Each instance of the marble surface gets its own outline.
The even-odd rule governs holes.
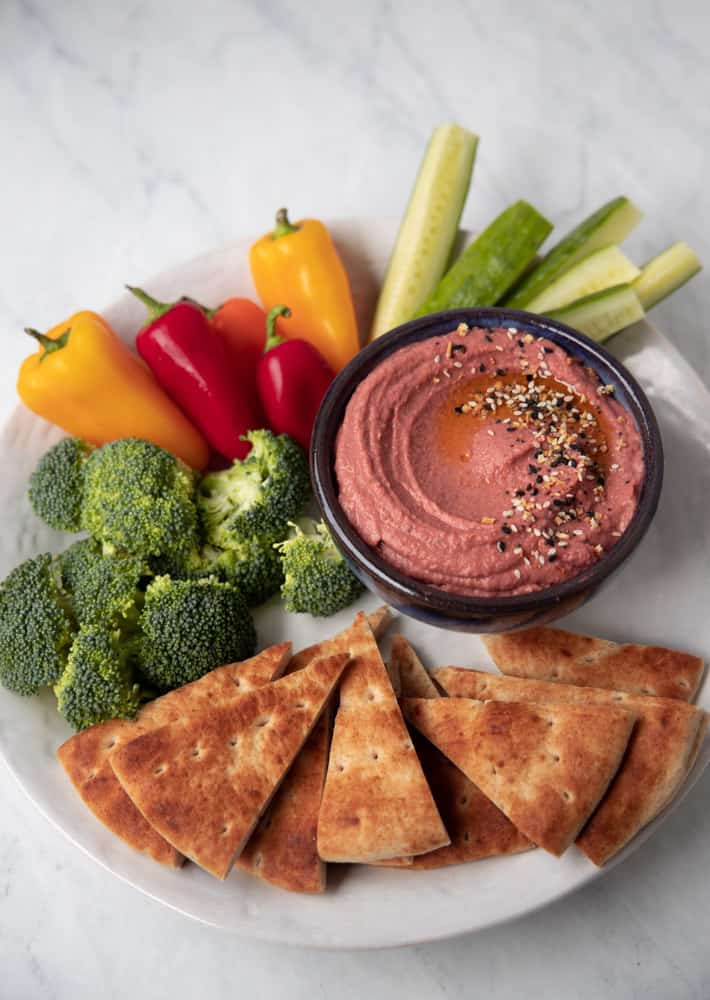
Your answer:
[[[702,46],[709,18],[702,0],[576,3],[472,2],[312,3],[202,1],[111,3],[105,0],[3,0],[0,4],[0,107],[4,139],[0,163],[0,417],[13,406],[15,369],[26,350],[21,327],[45,327],[79,307],[103,307],[124,281],[135,281],[242,233],[265,230],[275,207],[285,201],[296,215],[399,214],[430,126],[444,119],[459,119],[483,137],[464,223],[476,228],[516,197],[527,197],[562,226],[620,191],[632,195],[648,215],[628,246],[640,260],[681,237],[710,261],[709,201],[710,68]],[[710,995],[704,872],[710,859],[710,774],[703,778],[659,833],[624,865],[591,887],[527,919],[468,938],[385,953],[316,953],[247,943],[202,927],[156,905],[104,873],[49,827],[0,766],[0,999],[231,996],[235,990],[267,996],[420,997],[699,998]],[[708,306],[708,279],[702,275],[653,315],[710,385],[710,346],[702,310]]]

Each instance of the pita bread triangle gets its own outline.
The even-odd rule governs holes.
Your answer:
[[[405,637],[401,635],[394,635],[392,641],[390,660],[400,677],[401,695],[405,697],[435,698],[440,696],[440,692],[433,682],[429,673],[424,667],[414,649]]]
[[[633,728],[635,716],[621,708],[605,706],[487,702],[458,698],[404,699],[403,706],[407,718],[478,786],[528,839],[558,856],[572,843],[602,797],[619,766]]]
[[[637,722],[621,765],[601,802],[577,839],[577,844],[596,865],[604,864],[657,815],[673,797],[692,767],[707,728],[707,717],[704,711],[675,699],[631,695],[607,690],[501,676],[449,666],[435,672],[437,680],[451,696],[494,700],[603,705],[615,705],[637,713]]]
[[[289,642],[268,648],[251,659],[217,668],[195,681],[145,704],[140,710],[135,720],[112,720],[79,732],[64,743],[57,751],[58,759],[79,795],[98,820],[131,847],[170,867],[179,867],[184,860],[181,854],[150,826],[125,793],[114,773],[109,761],[111,754],[122,745],[139,735],[201,710],[207,705],[232,700],[238,695],[279,677],[289,659],[291,647]]]
[[[318,825],[317,842],[319,855],[325,860],[341,862],[368,862],[398,856],[424,853],[448,843],[449,839],[422,770],[370,627],[362,613],[355,620],[350,644],[351,662],[343,677]]]
[[[110,762],[125,791],[150,824],[178,850],[219,879],[225,878],[321,713],[348,660],[347,654],[319,659],[303,670],[245,694],[227,705],[207,707],[203,712],[138,737],[113,754]]]
[[[326,884],[326,864],[319,858],[316,845],[318,817],[327,767],[333,718],[332,703],[323,713],[236,863],[239,868],[270,883],[291,891],[315,893],[324,891]],[[350,627],[332,639],[295,654],[285,670],[289,674],[304,667],[326,649],[349,653],[352,631]],[[375,637],[379,637],[390,621],[389,609],[382,608],[368,616],[368,622]]]
[[[451,840],[451,844],[413,858],[402,858],[379,862],[381,866],[433,869],[476,860],[495,855],[518,853],[533,846],[489,799],[452,763],[431,743],[419,734],[414,732],[413,741],[426,777]],[[403,636],[394,636],[392,646],[392,656],[397,662],[402,680],[402,696],[407,697],[424,697],[439,698],[440,694],[413,648]]]
[[[696,695],[703,673],[703,661],[697,656],[660,647],[618,643],[541,626],[519,632],[482,637],[488,651],[500,671],[507,675],[624,691],[633,694],[675,698],[691,702]]]

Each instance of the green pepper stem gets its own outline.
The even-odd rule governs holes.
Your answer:
[[[134,286],[126,285],[126,289],[134,296],[145,305],[149,313],[149,321],[153,322],[158,319],[174,307],[174,303],[166,303],[158,301],[142,289]]]
[[[281,317],[288,318],[291,316],[291,310],[285,305],[277,305],[272,308],[267,315],[266,324],[266,338],[264,354],[276,347],[281,345],[284,341],[275,331],[276,320]]]
[[[43,334],[36,330],[28,327],[23,329],[26,333],[36,339],[40,345],[45,349],[40,358],[40,363],[44,360],[47,355],[60,350],[66,347],[71,333],[71,327],[68,327],[61,335],[56,338],[51,338],[45,334]]]
[[[276,214],[275,227],[272,234],[272,239],[276,240],[282,237],[298,231],[300,227],[295,225],[291,224],[288,218],[288,212],[286,208],[280,208]]]

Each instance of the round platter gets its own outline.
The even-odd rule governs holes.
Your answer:
[[[328,891],[320,897],[284,893],[236,871],[222,884],[191,864],[179,871],[165,869],[131,850],[101,826],[85,808],[56,762],[55,750],[70,734],[50,694],[27,700],[0,689],[0,751],[13,775],[41,812],[66,836],[101,865],[151,897],[195,919],[247,937],[306,946],[344,948],[393,947],[475,931],[535,910],[577,889],[630,856],[680,802],[684,793],[601,872],[573,847],[559,860],[540,850],[430,872],[330,866]],[[656,520],[638,551],[596,599],[564,622],[564,626],[618,640],[663,644],[705,655],[710,648],[710,621],[706,609],[706,575],[710,545],[710,520],[706,500],[710,492],[710,395],[669,341],[645,321],[615,338],[610,347],[627,365],[649,394],[661,426],[667,458],[666,485]],[[3,576],[18,562],[41,551],[59,550],[70,540],[48,530],[32,513],[25,496],[28,477],[41,454],[59,437],[58,431],[19,407],[0,435],[0,498],[12,529],[0,537],[0,572]],[[253,294],[246,256],[251,239],[245,238],[179,265],[146,282],[147,290],[166,301],[185,294],[212,305],[234,294]],[[366,327],[397,226],[391,219],[334,221],[331,229],[348,268],[362,329]],[[378,602],[369,594],[351,608],[326,621],[286,614],[275,600],[255,612],[260,648],[289,638],[296,650],[346,627],[357,609],[373,610]],[[478,638],[444,631],[400,617],[392,629],[406,634],[428,666],[450,664],[493,669]],[[143,320],[142,307],[126,293],[103,312],[115,329],[129,342]],[[706,741],[684,790],[690,788],[710,760],[710,744]],[[697,703],[710,710],[710,692],[704,686]]]

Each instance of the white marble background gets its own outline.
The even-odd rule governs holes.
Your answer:
[[[710,263],[710,112],[709,15],[706,1],[539,0],[302,2],[203,0],[0,0],[0,417],[13,406],[15,367],[27,351],[22,326],[46,327],[79,307],[102,308],[122,286],[243,233],[268,229],[273,210],[285,201],[296,215],[400,214],[425,139],[434,123],[455,118],[483,136],[465,222],[476,228],[517,197],[527,197],[562,226],[619,192],[632,196],[648,215],[629,245],[639,260],[683,237]],[[471,938],[384,953],[318,953],[251,944],[188,922],[114,880],[66,843],[42,818],[0,768],[0,1000],[214,996],[353,997],[626,998],[704,1000],[710,995],[706,874],[710,857],[709,774],[654,839],[606,879],[534,916]],[[701,276],[653,315],[710,384],[710,341],[706,335],[707,278]]]

